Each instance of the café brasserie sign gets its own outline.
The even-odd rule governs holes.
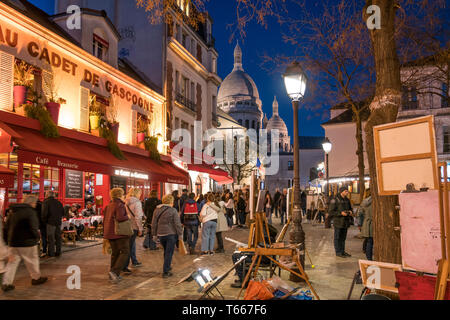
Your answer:
[[[39,59],[41,61],[50,65],[56,69],[60,69],[67,74],[76,77],[81,71],[83,81],[87,82],[96,87],[100,87],[101,76],[87,68],[81,69],[78,64],[54,51],[50,50],[44,46],[40,46],[37,41],[28,41],[24,46],[26,52],[30,57]],[[106,91],[111,94],[134,104],[150,112],[153,112],[153,104],[139,96],[139,95],[106,79],[104,82]],[[18,46],[21,34],[9,28],[6,28],[0,24],[0,45],[6,45],[12,48],[17,48]]]

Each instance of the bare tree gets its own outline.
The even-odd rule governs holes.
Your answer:
[[[367,36],[365,24],[361,21],[360,16],[363,6],[355,1],[341,0],[337,3],[333,1],[321,1],[313,6],[303,1],[292,1],[293,8],[287,8],[277,15],[278,21],[286,26],[283,37],[286,42],[292,45],[296,55],[287,57],[283,56],[272,57],[268,55],[263,55],[263,60],[267,67],[269,62],[276,66],[282,66],[293,59],[299,60],[311,76],[308,85],[309,96],[303,105],[308,105],[319,98],[321,102],[330,105],[342,104],[346,109],[351,110],[355,127],[355,136],[357,143],[358,173],[360,184],[360,200],[361,202],[365,191],[364,180],[365,175],[362,115],[367,112],[368,107],[367,98],[373,96],[375,83],[373,57],[371,51],[370,40]],[[293,16],[289,14],[289,9],[297,13]]]

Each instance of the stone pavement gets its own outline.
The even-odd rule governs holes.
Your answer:
[[[132,274],[127,276],[118,284],[113,284],[108,280],[109,256],[103,254],[101,245],[88,247],[64,253],[60,258],[52,258],[41,261],[41,270],[43,275],[49,277],[49,281],[45,284],[40,286],[31,286],[31,280],[23,264],[19,267],[14,284],[17,288],[10,292],[4,293],[0,291],[0,300],[103,300],[182,300],[199,299],[196,282],[186,282],[176,285],[178,281],[194,270],[201,267],[208,268],[214,276],[221,275],[232,266],[231,256],[236,246],[229,241],[225,241],[225,253],[211,256],[183,256],[176,252],[173,259],[173,277],[165,279],[161,277],[163,258],[163,250],[153,251],[144,251],[142,244],[143,238],[137,238],[137,257],[144,265],[139,268],[134,268]],[[358,269],[358,259],[365,259],[362,249],[362,240],[353,237],[358,233],[357,227],[352,227],[348,234],[346,251],[352,254],[351,258],[339,258],[335,256],[333,245],[333,229],[324,229],[323,225],[312,226],[309,222],[303,224],[306,235],[306,246],[316,268],[312,268],[307,257],[305,268],[312,284],[321,299],[346,299],[354,274]],[[68,267],[74,265],[79,266],[81,270],[81,289],[68,290],[66,282],[70,275],[66,271]],[[218,287],[226,299],[236,299],[239,289],[229,287],[235,279],[232,272]],[[234,229],[223,235],[245,243],[248,237],[248,229]],[[359,299],[362,289],[362,285],[356,285],[351,299]],[[290,274],[282,270],[281,277],[296,288],[300,285],[288,281]],[[280,230],[279,219],[274,218],[274,226]]]

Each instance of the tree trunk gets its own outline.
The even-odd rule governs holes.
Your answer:
[[[358,169],[359,183],[360,189],[359,187],[360,203],[361,203],[363,199],[365,190],[365,174],[364,153],[364,149],[362,131],[362,122],[360,112],[355,112],[356,129],[357,151],[356,153],[358,157]]]
[[[394,228],[399,225],[399,217],[395,207],[398,202],[398,196],[379,196],[374,148],[373,127],[379,125],[396,121],[398,108],[401,104],[401,93],[400,66],[396,50],[395,35],[396,0],[368,0],[366,5],[377,5],[381,11],[381,29],[375,29],[370,31],[374,54],[377,79],[376,80],[376,94],[370,106],[371,114],[365,128],[366,132],[366,147],[370,171],[372,195],[373,199],[374,235],[374,260],[392,263],[401,263],[400,232]]]

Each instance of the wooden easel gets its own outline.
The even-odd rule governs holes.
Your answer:
[[[441,241],[442,259],[438,261],[438,271],[436,281],[434,300],[444,300],[447,286],[447,281],[450,277],[450,269],[449,265],[450,251],[450,225],[448,187],[448,183],[447,162],[438,163],[439,201],[440,221]],[[443,176],[442,178],[440,168],[443,167]],[[441,183],[443,177],[444,183]]]
[[[242,287],[237,297],[238,300],[253,271],[253,277],[256,276],[263,256],[266,257],[281,268],[291,273],[304,280],[307,284],[318,301],[321,300],[310,283],[308,277],[303,268],[300,262],[296,248],[271,248],[272,245],[270,240],[268,224],[264,212],[259,212],[255,214],[255,222],[251,224],[249,237],[248,248],[239,248],[239,251],[245,251],[247,252],[252,251],[255,253],[250,267],[242,284]],[[298,273],[276,261],[272,256],[291,256],[299,271]],[[269,247],[266,242],[264,235],[264,228],[269,239]],[[265,246],[262,248],[258,248],[257,244],[262,241]]]

